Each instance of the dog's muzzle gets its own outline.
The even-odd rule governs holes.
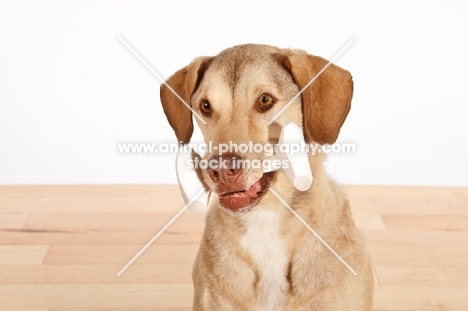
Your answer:
[[[270,161],[277,160],[288,165],[274,166],[263,169],[264,173],[260,179],[247,189],[242,188],[245,187],[240,179],[242,172],[238,167],[234,167],[230,165],[238,159],[242,158],[237,155],[226,155],[220,158],[231,164],[225,167],[211,168],[207,168],[208,173],[212,181],[217,185],[220,205],[232,211],[239,211],[246,207],[255,205],[267,191],[275,171],[283,172],[299,191],[305,191],[310,188],[313,180],[307,152],[301,152],[294,154],[289,154],[285,152],[280,152],[278,147],[278,151],[271,157]],[[203,186],[194,168],[188,168],[187,163],[192,160],[192,152],[189,148],[182,146],[179,150],[176,161],[176,168],[179,185],[184,200],[190,210],[197,213],[202,213],[207,210],[209,193],[209,189],[203,189]],[[305,144],[302,131],[294,122],[290,122],[283,126],[278,145],[285,144]],[[210,157],[210,162],[214,159]]]

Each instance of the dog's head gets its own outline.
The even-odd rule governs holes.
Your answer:
[[[303,51],[277,49],[271,46],[247,44],[233,47],[222,52],[214,57],[199,57],[190,64],[178,71],[167,80],[167,84],[203,119],[205,123],[196,118],[205,140],[213,147],[204,157],[208,164],[201,171],[205,184],[214,192],[218,194],[220,206],[236,212],[248,210],[259,202],[274,178],[274,173],[264,173],[261,167],[252,164],[264,161],[266,146],[277,143],[282,128],[288,121],[293,121],[302,126],[305,140],[309,143],[334,143],[349,111],[353,90],[352,76],[348,72],[332,64],[318,76],[318,74],[328,63],[325,59],[307,54]],[[192,113],[168,87],[163,84],[160,91],[163,108],[170,124],[173,128],[178,140],[184,143],[189,143],[193,130]],[[291,104],[283,111],[282,110],[292,100]]]

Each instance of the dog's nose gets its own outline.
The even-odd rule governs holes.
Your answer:
[[[216,183],[229,184],[236,182],[238,178],[242,172],[242,157],[236,154],[226,154],[222,155],[212,155],[208,161],[209,165],[208,164],[207,170],[208,174],[212,181]]]

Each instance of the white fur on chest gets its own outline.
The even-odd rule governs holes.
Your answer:
[[[286,276],[286,272],[289,259],[287,254],[285,245],[280,233],[280,218],[278,214],[272,211],[263,211],[255,209],[245,215],[246,219],[247,232],[241,239],[240,244],[252,257],[255,263],[258,267],[261,278],[258,285],[262,295],[262,310],[267,311],[281,309],[284,299],[284,294],[288,287]]]

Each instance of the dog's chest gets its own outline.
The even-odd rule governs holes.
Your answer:
[[[284,295],[288,288],[288,283],[286,277],[287,269],[289,258],[287,254],[286,247],[280,232],[280,218],[278,214],[272,211],[252,210],[246,217],[247,232],[242,238],[240,242],[241,246],[250,254],[259,271],[260,279],[258,285],[258,289],[261,295],[261,300],[262,310],[272,310],[281,309],[284,299]]]

